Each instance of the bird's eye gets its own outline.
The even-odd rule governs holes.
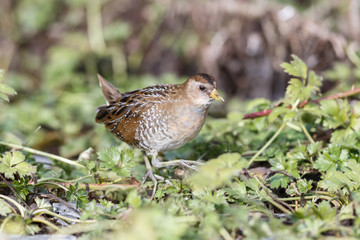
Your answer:
[[[199,88],[201,91],[205,91],[206,89],[206,87],[202,85],[200,85]]]

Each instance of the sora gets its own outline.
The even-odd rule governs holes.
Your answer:
[[[200,73],[191,77],[185,82],[181,84],[161,84],[145,88],[124,93],[120,93],[116,88],[102,77],[98,75],[99,82],[108,105],[101,106],[97,108],[96,122],[105,124],[106,128],[113,133],[116,137],[130,145],[148,152],[152,155],[152,165],[157,168],[169,166],[179,165],[194,169],[197,169],[191,165],[200,164],[194,161],[178,160],[164,162],[160,162],[157,158],[158,152],[163,152],[179,148],[197,136],[203,126],[209,108],[214,99],[224,102],[223,98],[219,95],[216,89],[216,83],[213,77],[204,73]],[[149,160],[145,157],[145,161],[147,172],[144,178],[150,177],[154,181],[153,197],[156,190],[157,179],[164,179],[157,175],[153,174]]]

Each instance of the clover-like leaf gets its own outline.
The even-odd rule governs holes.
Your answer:
[[[44,199],[36,198],[35,201],[36,205],[37,203],[38,208],[43,209],[51,209],[52,207],[48,199]]]
[[[25,177],[23,176],[29,175],[36,172],[36,167],[29,164],[29,163],[25,162],[25,157],[21,152],[17,151],[12,151],[14,152],[5,152],[5,153],[0,159],[0,172],[4,174],[6,178],[14,179],[14,175],[15,173],[19,174],[20,177]]]

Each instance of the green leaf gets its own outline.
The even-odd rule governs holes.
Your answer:
[[[8,102],[9,102],[9,96],[15,95],[16,93],[16,91],[11,87],[5,84],[1,83],[0,84],[0,98]],[[3,69],[0,69],[0,82],[3,81],[4,76],[5,72]]]
[[[268,121],[271,122],[272,122],[280,115],[291,112],[292,111],[288,108],[284,107],[277,107],[275,108],[274,108],[268,117]]]
[[[315,209],[316,213],[317,211],[317,216],[323,220],[328,220],[332,221],[336,215],[336,212],[337,210],[331,206],[329,202],[325,201],[322,201]]]
[[[100,170],[103,171],[108,172],[109,170],[114,172],[117,176],[124,177],[130,177],[132,171],[136,164],[134,160],[134,155],[132,151],[130,150],[122,150],[118,148],[114,147],[111,148],[102,150],[103,151],[98,152],[98,156],[100,161]]]
[[[14,179],[14,174],[17,173],[22,177],[29,175],[36,172],[36,167],[31,165],[30,164],[25,162],[25,157],[21,152],[17,151],[12,151],[14,152],[5,152],[5,153],[0,159],[0,172],[4,174],[6,178]]]
[[[10,213],[12,212],[12,211],[8,204],[2,199],[0,199],[0,215],[5,217],[6,216]]]
[[[297,169],[297,159],[294,158],[294,152],[292,155],[288,154],[286,155],[288,156],[284,156],[282,152],[278,151],[274,154],[276,155],[268,161],[271,165],[273,170],[279,170],[288,172],[290,174],[296,178],[300,177],[299,176],[299,173]],[[281,178],[282,184],[284,184],[284,180],[282,179]],[[276,175],[275,173],[274,177]],[[280,178],[281,177],[277,178],[280,179]]]
[[[6,95],[2,93],[0,93],[0,98],[1,98],[6,101],[9,102],[9,97]]]
[[[25,178],[19,178],[21,179],[12,182],[12,184],[15,190],[21,198],[25,200],[27,196],[28,196],[31,191],[32,193],[34,189],[34,185],[29,183],[29,180]]]
[[[120,161],[121,157],[121,151],[114,147],[110,148],[101,150],[103,151],[98,152],[98,157],[101,162],[100,161],[100,166],[102,167],[111,168],[117,166],[117,165]]]
[[[169,239],[176,240],[185,239],[181,237],[186,233],[189,223],[186,216],[180,217],[174,216],[166,212],[164,208],[154,206],[154,207],[143,209],[134,209],[124,221],[126,221],[125,224],[122,222],[118,222],[114,229],[116,234],[111,235],[107,235],[107,239],[152,239],[165,240]]]
[[[320,106],[321,112],[325,119],[323,124],[325,127],[333,129],[343,125],[344,124],[349,120],[350,113],[350,107],[347,101],[343,100],[325,100],[320,102]]]
[[[50,200],[45,199],[41,199],[37,197],[36,199],[35,197],[35,203],[37,204],[38,208],[43,209],[51,209],[52,207],[49,201]]]
[[[290,182],[290,178],[282,174],[278,173],[277,173],[269,178],[270,187],[273,188],[280,188],[278,187],[286,188]]]
[[[350,123],[349,127],[355,131],[358,132],[360,132],[360,114],[353,114],[350,119]]]
[[[76,207],[84,208],[87,203],[89,202],[88,197],[88,195],[85,189],[79,189],[79,183],[77,182],[76,181],[75,185],[71,185],[70,184],[69,189],[66,193],[66,196],[69,201],[73,201],[76,202]]]
[[[296,55],[292,54],[293,61],[291,61],[289,65],[289,63],[282,63],[281,66],[284,70],[284,71],[290,75],[304,79],[307,77],[307,67],[305,63],[298,57]]]
[[[237,153],[228,153],[220,155],[218,158],[209,161],[204,165],[200,167],[200,171],[191,176],[189,180],[191,185],[194,190],[202,190],[207,187],[209,190],[214,189],[219,186],[229,181],[232,177],[240,172],[242,168],[247,166],[247,161],[241,158],[241,155]]]
[[[311,92],[312,93],[319,92],[322,85],[322,77],[318,76],[315,72],[311,70],[309,73],[308,78],[308,82],[307,87]]]
[[[346,166],[339,170],[333,169],[327,172],[324,178],[324,179],[319,182],[319,186],[332,192],[336,192],[341,189],[345,192],[347,193],[349,191],[356,190],[358,191],[360,187],[360,180],[358,176],[358,174],[360,171],[360,163],[356,162],[355,160],[351,159],[346,164]]]
[[[304,106],[303,111],[312,115],[315,115],[316,117],[320,117],[322,116],[321,113],[319,105],[315,104],[310,102],[309,104],[308,102],[308,104]]]
[[[304,194],[305,193],[309,192],[312,188],[312,185],[313,181],[311,180],[307,181],[309,180],[304,179],[300,179],[296,182],[296,186],[299,192]]]
[[[127,196],[126,201],[129,205],[135,208],[137,208],[141,206],[142,200],[141,202],[141,198],[138,194],[137,191],[131,191]]]
[[[25,226],[26,232],[31,235],[33,235],[37,233],[41,230],[39,226],[36,224],[29,224]]]
[[[315,162],[314,167],[315,168],[321,171],[328,171],[334,169],[342,169],[345,163],[348,159],[349,158],[349,154],[348,150],[343,148],[338,144],[331,144],[327,147],[329,148],[324,148],[322,152],[319,156],[318,158]]]
[[[290,63],[284,63],[281,65],[284,69],[284,71],[297,78],[291,78],[289,82],[286,91],[285,101],[292,105],[298,100],[301,102],[310,99],[311,95],[319,91],[322,84],[322,79],[320,76],[316,75],[314,71],[310,71],[307,75],[307,67],[303,61],[293,54],[292,56],[294,60]]]
[[[0,92],[8,95],[15,95],[16,93],[16,91],[11,87],[5,84],[1,83],[0,84]]]
[[[320,142],[314,142],[316,143],[311,143],[306,146],[308,154],[310,155],[314,155],[318,151],[320,150],[321,146],[322,143]]]

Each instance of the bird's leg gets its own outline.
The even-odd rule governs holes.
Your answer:
[[[157,188],[158,180],[164,181],[171,186],[172,186],[172,183],[168,180],[161,176],[154,174],[149,160],[145,152],[143,151],[142,151],[146,168],[147,171],[142,180],[142,185],[144,184],[148,177],[149,178],[153,181],[153,191],[150,199],[153,199],[155,195]]]
[[[157,153],[153,152],[152,153],[152,160],[151,162],[154,167],[159,168],[173,166],[179,166],[186,167],[195,171],[198,171],[198,167],[193,165],[203,165],[203,163],[189,160],[182,160],[184,159],[175,160],[164,162],[159,161],[157,157]]]
[[[144,158],[145,165],[147,170],[145,175],[144,176],[142,181],[142,185],[144,184],[147,179],[148,178],[150,177],[153,182],[153,191],[151,197],[151,199],[153,199],[156,192],[157,186],[157,180],[154,174],[149,160],[144,151],[142,151]]]

